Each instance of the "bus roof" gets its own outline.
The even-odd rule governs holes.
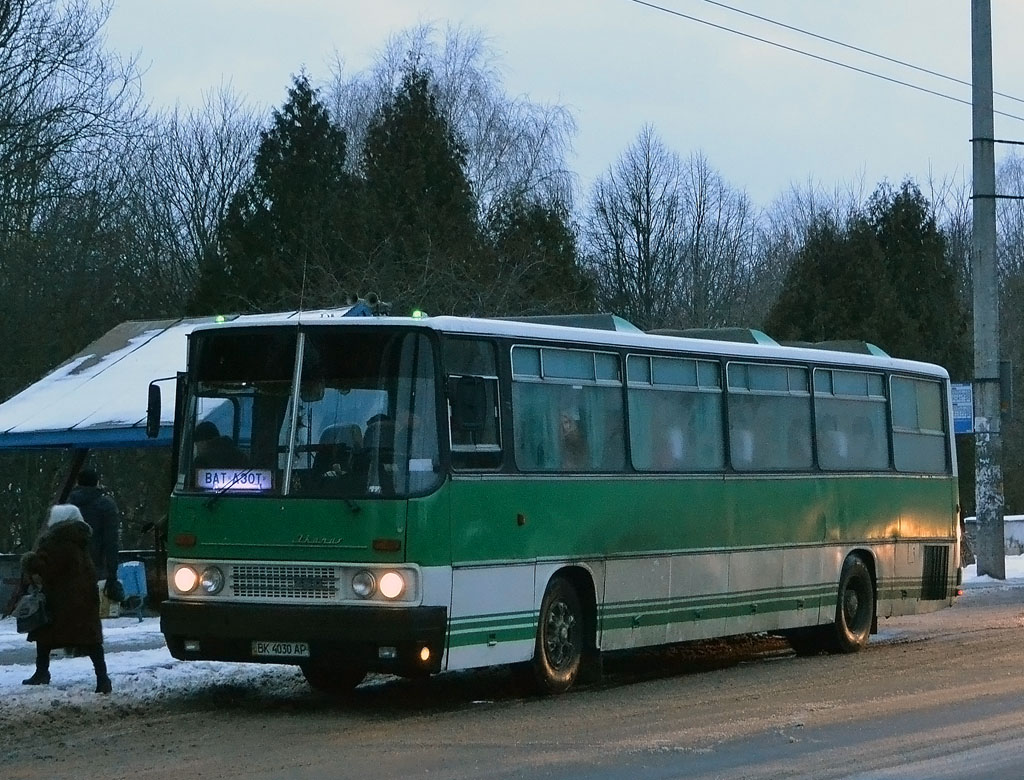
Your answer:
[[[389,326],[418,327],[444,333],[513,338],[523,338],[558,341],[592,347],[638,348],[689,353],[699,355],[778,360],[892,370],[933,375],[948,379],[948,373],[943,367],[923,362],[890,357],[878,350],[879,354],[867,350],[863,353],[825,348],[821,345],[807,346],[788,346],[775,343],[747,343],[731,340],[716,341],[704,334],[699,338],[649,333],[637,330],[597,328],[571,325],[554,325],[547,322],[449,316],[423,317],[368,317],[344,318],[335,310],[321,310],[300,313],[241,315],[224,322],[199,326],[193,331],[197,334],[223,328],[290,326],[384,327]]]

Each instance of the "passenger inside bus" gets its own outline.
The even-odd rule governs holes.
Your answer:
[[[216,469],[233,468],[243,468],[249,465],[247,456],[237,447],[230,437],[222,436],[214,423],[208,420],[201,422],[197,425],[193,434],[194,450],[194,467],[199,468],[212,468]]]
[[[588,463],[587,452],[587,446],[580,417],[580,412],[576,411],[562,411],[561,416],[561,446],[562,466],[563,470],[571,471],[585,469]]]

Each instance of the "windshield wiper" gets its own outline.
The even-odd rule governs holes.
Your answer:
[[[204,506],[208,509],[212,509],[224,494],[247,475],[253,471],[255,467],[249,467],[243,471],[237,472],[233,478],[204,501]],[[361,511],[361,507],[356,501],[349,497],[342,497],[342,499],[352,514],[356,514]]]
[[[212,509],[222,496],[243,478],[254,470],[254,467],[249,467],[243,471],[237,472],[233,478],[229,482],[219,489],[204,502],[204,506],[208,509]]]

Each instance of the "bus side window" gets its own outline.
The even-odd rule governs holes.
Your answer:
[[[498,384],[496,379],[476,376],[449,377],[449,413],[450,439],[453,467],[462,469],[497,468],[501,463],[500,426],[498,399]]]
[[[452,465],[456,469],[499,469],[503,461],[501,441],[500,406],[495,348],[492,342],[483,340],[455,338],[444,341],[445,370],[447,378],[449,437]]]

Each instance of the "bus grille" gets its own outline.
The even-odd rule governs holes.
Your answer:
[[[924,553],[922,587],[922,600],[943,600],[947,598],[948,592],[947,585],[948,581],[949,547],[944,545],[924,545]]]
[[[231,582],[234,595],[244,597],[311,599],[331,600],[336,598],[339,590],[339,577],[335,567],[328,566],[298,565],[234,564]]]

